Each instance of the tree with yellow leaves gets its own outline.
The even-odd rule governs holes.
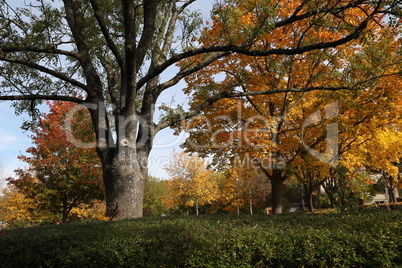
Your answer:
[[[211,212],[218,212],[223,211],[236,214],[245,213],[254,214],[256,210],[261,211],[265,210],[267,206],[267,198],[270,193],[269,183],[265,176],[259,172],[259,171],[247,157],[243,159],[236,159],[233,166],[222,173],[218,173],[219,197],[213,204],[211,207]]]
[[[0,219],[6,227],[11,228],[22,227],[27,226],[40,221],[45,218],[46,215],[41,211],[37,210],[36,207],[35,200],[27,197],[22,193],[15,188],[9,185],[9,186],[3,189],[3,194],[0,198]]]
[[[376,129],[373,140],[370,141],[367,146],[365,166],[369,171],[374,172],[381,173],[381,178],[375,183],[382,185],[386,190],[384,194],[388,195],[389,202],[392,203],[396,202],[396,194],[397,188],[402,186],[402,180],[401,176],[402,170],[402,135],[401,130],[402,122],[400,117],[396,117],[389,125]]]
[[[261,57],[251,58],[245,55],[234,54],[214,62],[202,70],[187,77],[188,87],[184,90],[193,97],[191,105],[194,109],[203,105],[212,95],[236,95],[237,98],[221,100],[202,112],[198,118],[191,119],[185,127],[189,135],[184,147],[190,152],[197,152],[202,156],[213,155],[215,163],[233,166],[236,155],[247,155],[253,158],[259,169],[271,180],[273,212],[278,214],[282,212],[281,196],[283,184],[292,174],[294,163],[306,150],[321,161],[331,166],[335,166],[339,163],[351,169],[361,164],[365,156],[360,149],[355,149],[372,138],[375,129],[386,124],[397,110],[394,104],[399,103],[399,94],[395,94],[402,88],[400,82],[390,82],[396,79],[401,61],[401,55],[396,48],[400,47],[398,27],[389,24],[386,30],[375,23],[369,23],[368,30],[362,40],[333,48],[299,54],[281,54],[270,57]],[[286,29],[275,29],[252,45],[257,47],[266,48],[300,45],[324,38],[332,39],[342,35],[345,28],[328,28],[324,27],[325,15],[310,21],[301,21]],[[256,30],[253,12],[258,9],[250,8],[256,1],[241,2],[235,14],[223,8],[211,28],[212,34],[201,38],[205,43],[241,40],[241,36],[226,35],[229,21],[236,31],[240,26],[244,32]],[[296,3],[287,1],[278,1],[284,8],[276,16],[287,16],[292,9],[296,14],[301,10],[318,3],[314,1],[301,3],[300,10],[294,10]],[[354,8],[342,14],[342,21],[352,25],[366,15],[362,9]],[[272,91],[270,95],[260,95],[268,90]],[[380,15],[377,21],[384,22],[384,17]],[[187,62],[183,65],[196,63]]]
[[[196,215],[199,215],[199,206],[210,203],[217,198],[217,184],[215,180],[213,180],[213,172],[207,168],[206,161],[195,155],[189,155],[184,152],[173,152],[173,155],[165,169],[171,178],[168,183],[168,193],[165,202],[168,207],[173,207],[178,206],[181,212],[189,213],[189,207],[195,207]]]

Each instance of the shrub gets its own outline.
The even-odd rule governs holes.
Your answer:
[[[402,263],[402,242],[400,238],[402,234],[402,226],[400,222],[402,211],[376,211],[357,214],[302,214],[243,216],[218,215],[181,217],[153,217],[145,219],[38,227],[15,230],[7,230],[0,238],[0,267],[6,267],[135,267],[322,267],[393,267],[398,263]]]

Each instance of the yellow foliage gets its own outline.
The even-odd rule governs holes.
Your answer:
[[[35,209],[35,200],[28,198],[14,188],[8,187],[3,189],[3,194],[0,198],[0,221],[3,221],[7,227],[11,228],[18,227],[22,227],[21,224],[25,226],[38,222],[46,216]]]
[[[71,210],[71,214],[76,216],[81,219],[90,221],[93,220],[98,220],[105,221],[111,219],[105,216],[105,209],[106,205],[105,202],[97,201],[93,203],[95,204],[90,205],[84,204],[79,207],[75,207]]]
[[[191,156],[183,152],[178,153],[174,152],[170,162],[166,169],[166,170],[171,177],[167,185],[168,191],[167,195],[163,203],[169,208],[178,206],[182,209],[210,203],[216,199],[218,190],[216,181],[214,181],[213,172],[206,167],[206,162],[196,155]]]

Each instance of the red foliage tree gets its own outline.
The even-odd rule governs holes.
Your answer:
[[[9,179],[9,183],[13,184],[26,195],[34,198],[38,203],[38,208],[62,215],[62,222],[66,222],[70,212],[74,207],[78,207],[82,204],[91,204],[93,201],[103,199],[104,195],[101,164],[94,148],[83,148],[74,144],[74,142],[83,142],[87,144],[94,140],[93,128],[87,110],[76,111],[73,117],[69,118],[68,112],[76,106],[74,103],[55,101],[48,103],[50,110],[32,130],[34,134],[31,137],[35,146],[26,149],[30,156],[22,155],[18,158],[29,164],[29,168],[16,170],[19,179]]]

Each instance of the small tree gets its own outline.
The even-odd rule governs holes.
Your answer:
[[[148,177],[145,183],[144,198],[144,216],[151,215],[161,215],[166,211],[166,207],[163,203],[166,194],[167,188],[167,182],[152,176],[148,176]]]
[[[213,173],[211,170],[207,169],[206,162],[202,159],[195,155],[191,156],[183,152],[178,153],[174,152],[169,164],[166,168],[166,170],[171,177],[171,179],[168,183],[168,196],[166,202],[170,207],[177,206],[182,210],[185,210],[187,215],[189,212],[188,208],[195,207],[197,216],[199,214],[199,206],[210,203],[217,198],[218,189],[217,184],[212,175]]]
[[[35,200],[26,196],[15,188],[9,185],[8,187],[4,188],[0,197],[0,219],[6,227],[11,228],[20,228],[36,222],[46,217],[44,213],[35,209]]]
[[[84,140],[87,142],[94,139],[92,126],[88,114],[85,110],[76,113],[74,118],[68,118],[69,131],[74,137],[67,137],[64,125],[66,119],[65,114],[73,108],[76,104],[56,101],[48,104],[50,108],[50,112],[46,114],[32,130],[34,134],[31,137],[35,146],[26,150],[31,156],[22,155],[18,158],[30,165],[28,169],[16,169],[17,179],[9,179],[10,183],[14,185],[27,196],[36,200],[39,208],[62,216],[62,222],[66,222],[70,212],[74,207],[78,207],[82,204],[91,204],[94,200],[105,198],[102,183],[102,175],[100,162],[94,148],[79,148],[70,140],[74,138],[76,142]]]

